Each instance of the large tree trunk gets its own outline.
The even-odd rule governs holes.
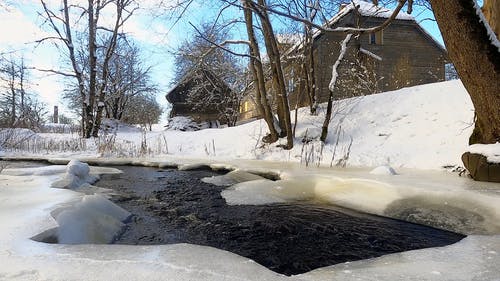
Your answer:
[[[97,86],[97,55],[96,36],[97,24],[97,20],[94,15],[94,0],[88,0],[88,35],[89,68],[89,88],[88,99],[84,99],[85,107],[85,123],[86,121],[84,136],[86,139],[91,137],[94,125],[94,105],[96,96]]]
[[[474,106],[476,118],[474,131],[469,141],[470,144],[479,143],[494,143],[500,141],[500,53],[498,48],[492,44],[485,27],[476,12],[476,8],[473,0],[431,0],[432,9],[440,29],[451,60],[455,65],[457,72],[470,96]]]
[[[253,28],[253,18],[249,0],[242,0],[244,10],[244,14],[248,37],[250,44],[250,69],[253,77],[254,87],[256,93],[256,97],[255,101],[258,112],[263,117],[267,124],[270,132],[270,135],[264,139],[265,142],[272,143],[278,141],[278,133],[276,129],[273,114],[267,98],[265,83],[264,73],[261,61],[259,48]]]
[[[489,24],[497,36],[497,39],[500,35],[500,0],[484,0],[484,4],[482,10],[484,14],[487,19]]]
[[[271,22],[268,15],[267,10],[256,8],[255,9],[261,20],[263,35],[267,53],[270,61],[273,85],[278,103],[277,107],[280,126],[281,130],[286,133],[287,143],[284,147],[285,149],[289,149],[293,148],[293,134],[291,124],[290,110],[281,63],[281,59],[280,54]],[[258,4],[262,7],[266,6],[265,0],[258,0]]]

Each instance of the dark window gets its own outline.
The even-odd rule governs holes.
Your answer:
[[[378,32],[370,33],[369,34],[369,44],[379,44],[379,45],[383,44],[383,31],[376,31]]]

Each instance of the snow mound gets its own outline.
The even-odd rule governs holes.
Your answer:
[[[391,167],[387,165],[383,165],[378,167],[377,167],[370,171],[370,174],[381,175],[397,175],[396,171]]]
[[[486,156],[488,162],[493,163],[500,163],[500,143],[498,142],[494,144],[476,144],[469,146],[468,151],[467,149],[468,152],[476,154],[480,154]]]
[[[166,126],[167,130],[188,131],[195,131],[203,129],[208,128],[208,123],[204,122],[202,123],[198,123],[191,119],[191,118],[184,116],[175,116],[177,117],[173,117],[168,120],[168,124]]]
[[[78,160],[73,159],[67,164],[66,169],[66,173],[62,179],[52,184],[52,187],[59,188],[77,189],[79,188],[86,187],[90,184],[95,183],[100,177],[94,175],[90,175],[90,169],[89,164],[83,163]]]
[[[117,132],[124,133],[133,133],[142,132],[142,130],[141,129],[129,124],[124,123],[115,119],[105,118],[102,120],[101,129],[106,133],[113,133]]]
[[[56,220],[59,226],[57,232],[58,242],[62,244],[100,244],[111,243],[116,236],[121,231],[124,226],[122,222],[130,216],[130,213],[106,199],[99,194],[84,196],[81,202],[77,203],[73,208],[67,209],[61,212],[56,216]]]

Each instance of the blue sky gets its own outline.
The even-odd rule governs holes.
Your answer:
[[[141,1],[143,9],[139,10],[127,23],[124,29],[136,40],[142,50],[142,57],[146,65],[153,65],[152,76],[161,89],[156,99],[163,105],[167,105],[164,96],[169,89],[172,82],[174,69],[172,52],[176,50],[180,43],[195,32],[189,24],[190,20],[196,25],[217,15],[216,10],[207,6],[194,5],[186,12],[185,17],[172,27],[172,21],[167,19],[168,13],[160,14],[156,16],[152,13],[159,11],[156,5],[158,0]],[[14,50],[24,54],[28,64],[41,68],[56,68],[61,65],[61,59],[58,50],[51,44],[35,45],[34,41],[48,35],[48,28],[42,28],[42,20],[38,13],[41,9],[40,1],[33,0],[20,0],[11,4],[7,9],[0,7],[0,53]],[[41,96],[44,102],[51,106],[58,105],[64,109],[64,103],[60,98],[60,94],[64,88],[63,80],[60,76],[41,73],[33,70],[31,88]],[[439,29],[434,21],[423,19],[432,18],[432,13],[428,11],[421,12],[417,9],[413,14],[421,25],[439,42],[443,45]],[[60,2],[59,0],[45,0],[50,4],[58,6]],[[236,30],[236,36],[244,36],[243,32]],[[276,30],[280,30],[279,26]]]

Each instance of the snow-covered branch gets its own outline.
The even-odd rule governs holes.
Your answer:
[[[348,34],[342,42],[341,45],[341,49],[338,57],[332,68],[332,76],[329,85],[329,89],[332,93],[334,90],[335,86],[338,76],[338,71],[337,71],[340,64],[344,58],[347,50],[347,45],[350,40],[351,40],[352,36],[352,34]]]

